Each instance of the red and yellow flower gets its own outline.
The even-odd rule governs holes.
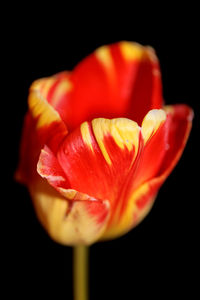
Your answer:
[[[126,233],[140,222],[150,210],[160,187],[175,166],[181,155],[187,140],[191,127],[193,112],[188,106],[182,104],[170,106],[163,106],[161,78],[159,62],[152,48],[129,42],[120,42],[107,46],[101,47],[77,65],[72,72],[63,72],[50,77],[37,80],[31,86],[28,100],[29,110],[26,116],[21,144],[20,161],[17,173],[17,179],[26,185],[30,192],[38,218],[51,237],[58,242],[66,245],[91,244],[98,240],[114,238]]]

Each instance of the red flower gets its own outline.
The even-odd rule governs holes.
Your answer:
[[[129,42],[122,42],[101,47],[83,61],[71,72],[64,72],[51,77],[38,80],[31,85],[29,97],[29,111],[26,116],[22,138],[20,163],[17,173],[17,178],[28,186],[39,219],[51,237],[55,240],[65,245],[90,244],[97,240],[117,237],[127,232],[139,223],[150,210],[160,187],[166,178],[175,166],[181,155],[190,131],[193,112],[188,106],[184,105],[163,106],[161,78],[158,60],[153,49]]]

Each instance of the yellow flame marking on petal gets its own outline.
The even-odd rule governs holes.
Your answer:
[[[88,123],[86,122],[85,122],[81,124],[80,128],[82,137],[85,144],[93,151],[92,140],[90,132]]]
[[[44,84],[47,79],[45,78],[41,78],[36,80],[32,83],[32,84],[30,88],[31,91],[35,90],[40,91],[42,85]]]
[[[50,89],[55,82],[56,82],[56,78],[52,77],[50,77],[45,80],[45,84],[44,87],[43,87],[41,92],[44,98],[46,98]]]
[[[60,187],[59,190],[64,197],[66,197],[66,198],[71,200],[74,199],[77,193],[77,191],[72,189],[65,189]]]
[[[143,120],[142,124],[142,128],[141,131],[144,139],[144,143],[146,143],[149,139],[158,129],[166,119],[166,114],[164,110],[160,109],[154,109],[148,112]]]
[[[135,150],[137,154],[139,140],[138,139],[140,128],[137,123],[131,120],[124,118],[120,118],[116,119],[112,119],[111,121],[110,132],[116,143],[123,150],[125,145],[128,149],[130,151],[132,150],[134,145],[135,149]]]
[[[38,118],[37,127],[38,128],[48,125],[55,121],[60,121],[60,117],[58,113],[53,108],[39,92],[34,91],[30,93],[28,101],[29,105],[29,107],[34,118]]]
[[[102,63],[104,67],[109,69],[112,68],[113,64],[113,62],[111,54],[108,46],[103,46],[99,48],[95,51],[96,56],[101,63]]]
[[[137,207],[136,202],[138,199],[149,192],[149,186],[148,182],[142,185],[136,189],[130,197],[126,210],[120,219],[117,216],[114,220],[114,223],[112,223],[111,227],[106,230],[103,235],[101,239],[101,240],[105,240],[115,238],[125,234],[137,225],[144,219],[151,209],[154,203],[154,201],[156,197],[156,195],[152,196],[150,200],[148,201],[147,205],[140,209]],[[137,219],[133,218],[135,213],[137,215]]]
[[[92,121],[92,125],[94,133],[95,136],[103,155],[108,164],[111,165],[111,161],[107,151],[104,144],[104,140],[105,136],[111,135],[118,146],[122,149],[126,146],[130,152],[133,148],[134,145],[135,149],[135,155],[136,155],[138,148],[138,140],[140,128],[137,123],[125,118],[119,118],[110,120],[108,119],[98,118],[100,119],[95,119]]]
[[[145,52],[145,47],[144,47],[137,43],[129,42],[128,42],[125,41],[120,43],[120,47],[122,54],[127,61],[137,60],[141,60]]]
[[[92,125],[95,137],[103,155],[108,164],[111,165],[111,161],[104,144],[104,136],[109,132],[108,127],[109,129],[109,124],[110,120],[101,118],[97,118],[99,119],[95,119],[92,121]]]

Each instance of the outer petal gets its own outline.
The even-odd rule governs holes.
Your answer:
[[[152,110],[144,118],[141,130],[142,137],[141,135],[140,147],[136,161],[132,166],[129,172],[129,176],[127,178],[120,195],[121,201],[121,205],[117,207],[114,218],[108,225],[108,227],[102,238],[107,239],[122,235],[138,224],[147,214],[152,206],[158,190],[158,186],[156,184],[150,185],[146,183],[155,177],[162,163],[165,152],[166,134],[167,130],[166,113],[162,110]]]
[[[24,120],[24,123],[22,135],[20,148],[19,163],[15,175],[16,180],[24,184],[28,184],[28,182],[31,182],[37,175],[36,167],[40,151],[41,151],[41,144],[39,140],[38,136],[35,131],[35,122],[30,113],[27,113]]]
[[[161,119],[164,114],[157,111],[151,112],[144,118],[142,131],[144,139],[144,145],[137,163],[137,167],[134,172],[134,176],[132,177],[128,186],[128,190],[124,204],[121,208],[119,215],[123,217],[116,219],[116,224],[112,224],[104,234],[102,239],[108,239],[120,236],[139,223],[149,211],[153,204],[155,198],[159,189],[178,161],[182,153],[189,135],[192,123],[193,113],[189,107],[185,105],[166,106],[167,117],[165,121]],[[150,119],[155,126],[149,126],[157,130],[144,130],[147,122],[151,123]],[[155,112],[158,115],[155,117]],[[153,132],[153,135],[148,133]],[[147,138],[148,135],[151,138]]]
[[[102,47],[98,49],[79,64],[77,66],[72,73],[70,79],[73,87],[70,98],[63,105],[67,114],[64,118],[71,128],[75,128],[84,121],[99,117],[106,117],[110,118],[121,117],[127,117],[140,123],[147,112],[153,108],[161,108],[162,104],[162,93],[160,73],[158,60],[153,49],[149,47],[144,47],[138,44],[129,42],[121,42],[111,45]]]
[[[192,109],[188,106],[183,104],[173,105],[165,106],[164,109],[168,115],[169,123],[167,151],[164,161],[158,175],[166,176],[170,173],[177,163],[181,156],[184,149],[190,133],[192,126],[192,122],[194,114]]]
[[[56,145],[55,152],[57,147],[67,133],[67,128],[65,124],[58,113],[47,101],[38,91],[32,91],[29,96],[29,100],[28,98],[30,112],[36,124],[36,128],[35,128],[38,134],[41,144],[48,143],[46,142],[50,143],[53,149]]]
[[[41,149],[45,143],[49,145],[53,151],[57,151],[57,148],[62,140],[67,134],[67,129],[65,124],[60,117],[58,113],[48,102],[37,89],[33,88],[32,89],[29,95],[29,111],[26,116],[24,124],[23,132],[21,142],[20,155],[20,159],[18,168],[16,174],[16,179],[23,183],[27,184],[33,181],[37,174],[36,169],[37,163]]]
[[[90,244],[96,241],[101,235],[105,228],[109,214],[109,203],[105,201],[87,201],[78,200],[72,201],[63,197],[52,188],[47,182],[41,179],[34,183],[30,188],[31,194],[38,218],[53,240],[65,245]]]
[[[46,178],[51,185],[56,189],[60,191],[64,189],[70,188],[70,184],[68,180],[65,175],[65,174],[56,157],[53,152],[49,149],[49,147],[45,145],[43,149],[41,151],[40,157],[37,166],[37,170],[40,175],[44,178]]]
[[[66,71],[59,73],[49,77],[39,79],[39,80],[34,81],[30,89],[31,92],[36,92],[40,94],[59,114],[63,121],[68,125],[68,115],[70,110],[69,101],[73,87],[73,85],[70,79],[71,75],[71,73]]]
[[[99,200],[95,198],[81,192],[79,192],[71,187],[71,185],[66,175],[58,161],[57,158],[53,152],[45,145],[41,152],[37,167],[37,170],[41,177],[42,177],[48,180],[49,184],[53,186],[56,190],[66,198],[72,200],[81,200],[95,201]]]
[[[70,92],[72,88],[72,85],[70,81],[70,72],[64,71],[49,77],[39,79],[33,82],[31,86],[30,91],[36,91],[40,93],[48,102],[52,106],[57,110],[59,110],[56,108],[60,105],[58,104],[63,101],[63,99],[66,101]]]

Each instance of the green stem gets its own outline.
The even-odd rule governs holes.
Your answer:
[[[74,271],[74,300],[88,300],[88,246],[84,246],[80,245],[82,246],[75,246],[74,249],[74,261],[73,265]]]

